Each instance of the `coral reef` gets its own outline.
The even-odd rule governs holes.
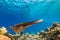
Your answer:
[[[4,28],[0,28],[0,35],[8,36],[7,37],[11,39],[8,39],[8,40],[12,39],[10,40],[60,40],[60,24],[59,24],[56,22],[52,23],[53,24],[49,27],[47,27],[45,31],[43,30],[40,32],[36,32],[35,34],[31,34],[27,33],[25,34],[21,33],[16,35],[9,34],[8,31],[4,31],[6,32],[4,33],[3,34],[1,29],[5,28],[3,27]],[[1,36],[0,37],[1,40]],[[6,30],[7,29],[5,29],[5,30]]]
[[[45,32],[41,32],[42,36],[42,39],[47,40],[60,40],[60,24],[59,24],[56,22],[54,22],[50,27],[46,28],[46,31]]]

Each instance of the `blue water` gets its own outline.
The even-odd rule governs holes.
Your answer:
[[[52,23],[53,22],[59,22],[60,24],[60,0],[0,0],[0,27],[5,26],[9,32],[10,33],[14,32],[8,28],[10,27],[8,26],[14,26],[15,24],[19,24],[21,22],[27,22],[40,19],[43,19],[43,22],[41,23],[36,24],[31,26],[27,28],[23,31],[24,33],[29,32],[29,33],[40,32],[41,30],[45,30],[47,26],[48,28]]]

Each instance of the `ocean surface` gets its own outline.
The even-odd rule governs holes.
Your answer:
[[[60,23],[60,0],[0,0],[0,27],[5,26],[7,28],[8,32],[13,34],[13,31],[10,29],[8,28],[11,26],[13,26],[20,23],[21,22],[27,22],[36,20],[43,19],[43,22],[36,24],[32,25],[24,30],[23,32],[25,33],[29,32],[28,33],[32,34],[36,32],[40,32],[41,30],[45,30],[47,26],[48,28],[53,22],[57,22]]]

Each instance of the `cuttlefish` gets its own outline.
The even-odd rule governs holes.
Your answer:
[[[21,23],[14,26],[9,27],[15,32],[20,32],[24,30],[26,28],[32,25],[32,24],[36,24],[42,22],[44,20],[42,19],[38,20],[32,21],[31,22]]]

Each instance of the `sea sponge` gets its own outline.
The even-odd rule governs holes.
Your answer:
[[[9,37],[2,35],[0,35],[0,40],[11,40]]]
[[[1,27],[3,28],[0,28],[0,34],[6,34],[8,32],[5,27]]]

